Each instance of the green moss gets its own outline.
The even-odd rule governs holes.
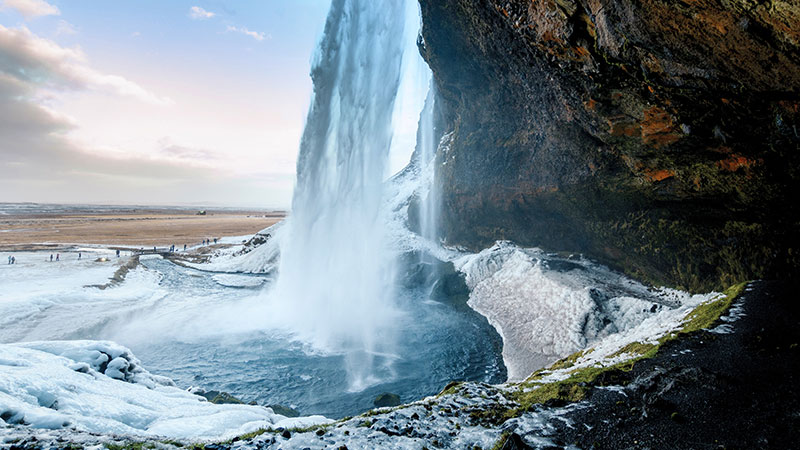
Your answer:
[[[492,447],[491,450],[498,450],[502,449],[508,439],[510,438],[511,434],[509,431],[504,431],[501,435],[500,437]]]
[[[448,383],[445,387],[437,396],[439,397],[441,396],[454,394],[458,392],[463,382],[455,381],[451,381],[453,382]]]
[[[328,424],[313,425],[305,427],[299,427],[289,428],[280,431],[270,428],[262,428],[249,433],[244,434],[220,443],[225,444],[230,444],[235,441],[245,440],[249,440],[261,435],[268,433],[278,434],[287,431],[293,434],[296,433],[303,433],[322,430],[325,431],[343,421],[341,420],[336,422]]]
[[[584,399],[588,390],[586,386],[581,385],[571,378],[565,380],[551,383],[530,385],[526,387],[527,389],[521,389],[513,397],[520,405],[520,412],[527,411],[532,405],[546,403],[552,401],[576,402]]]
[[[392,407],[386,407],[376,408],[368,411],[360,415],[360,417],[370,417],[382,414],[390,413],[401,409],[405,407],[405,405],[400,405]],[[348,416],[348,418],[344,418],[337,421],[336,423],[341,423],[353,418]]]
[[[733,301],[741,295],[747,283],[745,282],[730,287],[719,298],[700,305],[686,316],[686,321],[680,331],[681,334],[690,333],[701,329],[708,328],[715,324],[719,319],[730,307]]]
[[[661,344],[636,342],[633,342],[628,344],[616,352],[610,355],[611,358],[625,354],[632,354],[639,355],[645,358],[654,357]]]
[[[241,435],[237,437],[237,440],[249,440],[266,433],[271,432],[275,432],[274,430],[263,428]],[[231,440],[227,441],[223,442],[225,443],[230,443],[233,441]]]
[[[470,419],[474,422],[491,426],[497,426],[505,422],[505,421],[518,415],[518,409],[505,407],[498,404],[493,404],[485,409],[472,411],[469,414]]]
[[[572,367],[575,363],[580,357],[584,356],[585,352],[583,351],[578,351],[569,356],[557,361],[550,366],[549,370],[557,370]]]
[[[127,443],[121,444],[107,443],[103,445],[109,450],[136,450],[153,449],[157,447],[153,443],[137,442],[129,442]]]
[[[572,403],[583,400],[592,386],[597,385],[598,377],[616,372],[630,372],[638,361],[654,357],[661,345],[682,335],[713,326],[730,307],[732,303],[743,291],[747,283],[741,283],[727,289],[723,295],[711,301],[700,305],[690,312],[680,330],[665,336],[656,343],[631,342],[610,356],[614,357],[626,354],[638,355],[629,360],[608,366],[594,366],[573,370],[567,379],[549,383],[538,382],[543,375],[552,371],[571,367],[586,351],[579,351],[555,363],[546,370],[539,371],[520,384],[519,390],[509,395],[509,399],[520,405],[515,409],[502,408],[475,413],[475,418],[493,421],[498,423],[527,411],[534,405],[555,401]]]
[[[244,404],[246,403],[230,394],[225,392],[220,392],[216,394],[216,395],[209,399],[210,402],[216,404]]]

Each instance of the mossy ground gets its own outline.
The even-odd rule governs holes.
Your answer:
[[[654,357],[662,345],[683,335],[711,327],[730,307],[735,299],[741,295],[747,283],[741,283],[731,287],[718,297],[697,307],[688,313],[680,329],[666,335],[655,342],[631,342],[608,357],[613,358],[630,354],[630,359],[606,366],[593,366],[579,368],[569,372],[569,377],[563,380],[553,382],[544,380],[545,376],[553,371],[569,369],[575,365],[581,357],[591,353],[592,349],[579,351],[555,363],[548,368],[536,372],[525,381],[517,385],[517,389],[506,394],[507,398],[518,405],[512,408],[500,407],[474,412],[470,415],[474,420],[498,425],[513,417],[517,417],[537,405],[544,404],[563,404],[577,402],[586,398],[593,386],[614,384],[622,377],[616,376],[626,372],[630,372],[638,361]]]

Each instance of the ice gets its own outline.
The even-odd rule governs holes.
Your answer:
[[[188,266],[207,271],[229,273],[239,273],[266,274],[277,270],[279,262],[281,242],[285,233],[286,221],[281,221],[249,237],[240,237],[234,240],[222,239],[222,243],[237,243],[230,247],[219,250],[213,254],[209,261],[204,263],[187,263]],[[250,246],[245,243],[256,239],[264,241],[260,244]]]
[[[547,254],[537,249],[524,249],[507,242],[499,242],[495,245],[477,254],[463,256],[454,260],[458,269],[465,273],[466,282],[471,289],[468,305],[486,317],[502,336],[504,342],[503,357],[507,367],[510,381],[520,381],[536,370],[577,351],[592,346],[608,336],[630,330],[666,309],[679,307],[689,296],[678,291],[654,290],[601,266],[580,258],[561,258]]]
[[[223,439],[261,428],[300,424],[307,425],[327,423],[327,419],[319,416],[291,419],[275,414],[268,408],[246,405],[218,405],[207,402],[201,397],[175,387],[171,380],[148,373],[128,349],[112,342],[96,341],[51,341],[0,345],[0,414],[8,424],[26,424],[35,428],[59,429],[64,428],[91,432],[192,439]]]
[[[248,288],[261,286],[265,283],[266,279],[264,278],[253,276],[248,276],[229,274],[219,274],[212,277],[216,282],[223,286]]]

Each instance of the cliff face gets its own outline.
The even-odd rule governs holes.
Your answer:
[[[715,288],[745,279],[780,276],[796,272],[800,216],[795,196],[800,158],[800,5],[793,1],[717,0],[510,0],[420,0],[423,22],[421,52],[432,68],[444,109],[444,131],[453,132],[450,149],[440,148],[437,181],[443,191],[443,234],[447,242],[477,249],[501,238],[556,251],[582,252],[645,280],[695,290]]]

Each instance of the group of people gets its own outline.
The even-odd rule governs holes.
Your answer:
[[[54,256],[54,254],[50,254],[49,259],[50,262],[56,261],[60,261],[60,253],[56,253]],[[6,262],[10,265],[16,264],[16,257],[12,255],[8,255],[8,262]],[[82,252],[78,252],[78,259],[82,259]],[[117,251],[119,257],[119,250],[118,252]]]
[[[214,245],[218,243],[218,238],[214,238],[212,239],[205,239],[202,241],[202,245],[210,245],[213,240]],[[60,261],[60,253],[56,253],[55,256],[52,253],[49,258],[50,261]],[[8,264],[10,265],[16,263],[16,257],[9,255],[8,258]],[[178,251],[178,247],[174,244],[169,247],[169,252],[173,252]],[[116,257],[119,258],[121,254],[120,250],[116,248]],[[82,259],[82,253],[78,251],[78,259]],[[187,251],[187,246],[185,243],[183,246],[183,251]],[[153,250],[154,254],[157,252],[157,248],[154,245]],[[143,248],[139,250],[143,253]]]

